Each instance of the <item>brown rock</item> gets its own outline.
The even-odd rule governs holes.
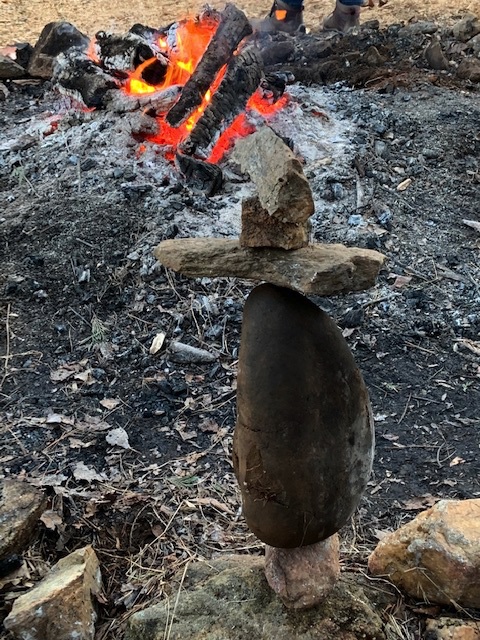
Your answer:
[[[466,42],[475,36],[480,33],[480,21],[478,17],[473,14],[469,14],[453,25],[453,30],[454,37],[463,42]]]
[[[457,72],[458,76],[463,79],[470,80],[471,82],[478,83],[480,82],[480,61],[476,58],[473,57],[469,58],[464,58],[458,67]]]
[[[243,247],[275,247],[288,250],[297,249],[307,246],[309,237],[309,227],[308,222],[299,223],[283,222],[271,216],[261,205],[258,197],[254,196],[242,201],[242,227],[239,244]]]
[[[469,621],[452,618],[441,617],[437,619],[431,619],[426,621],[426,630],[429,640],[480,640],[480,622],[476,621]]]
[[[386,59],[383,57],[375,46],[370,46],[367,50],[363,55],[363,61],[369,66],[375,67],[383,65],[385,63]]]
[[[366,289],[374,285],[376,278],[385,258],[378,252],[366,249],[348,248],[342,245],[329,245],[317,244],[291,251],[268,248],[242,248],[237,240],[214,238],[190,238],[184,239],[163,241],[156,247],[154,254],[161,264],[189,277],[235,277],[267,282],[291,288],[301,292],[322,295]]]
[[[314,205],[313,196],[308,181],[304,175],[300,162],[289,148],[277,134],[266,125],[251,135],[237,141],[232,157],[250,177],[256,186],[261,205],[271,215],[284,222],[303,223],[314,213]]]
[[[370,474],[373,456],[373,423],[367,391],[360,372],[341,332],[330,317],[305,297],[291,290],[265,284],[254,289],[246,301],[241,335],[237,384],[237,418],[233,446],[233,465],[242,495],[243,513],[252,532],[266,544],[283,549],[311,545],[332,536],[348,521],[360,500]]]
[[[442,500],[426,511],[418,515],[414,520],[383,539],[369,558],[369,569],[373,575],[386,575],[400,588],[415,598],[448,605],[455,603],[460,606],[480,608],[480,498],[462,501],[452,501]]]
[[[4,621],[4,627],[24,640],[72,640],[93,640],[96,615],[92,604],[92,594],[98,594],[102,585],[98,560],[91,546],[87,546],[72,553],[58,562],[38,585],[14,601],[12,610]]]
[[[44,493],[34,488],[27,483],[11,479],[5,479],[0,486],[1,495],[0,502],[0,560],[12,554],[23,552],[36,533],[36,529],[39,519],[46,507],[46,498]]]
[[[437,70],[446,70],[450,69],[448,61],[443,52],[439,40],[433,40],[426,49],[424,53],[425,58],[428,64],[432,69]]]
[[[265,572],[267,580],[270,586],[281,599],[286,607],[296,609],[307,609],[317,605],[325,600],[336,584],[340,574],[339,551],[339,538],[337,533],[329,538],[316,544],[290,549],[280,549],[266,545],[265,556]]]
[[[35,46],[28,65],[28,71],[31,76],[47,79],[51,78],[53,74],[54,61],[57,55],[73,47],[78,47],[84,49],[88,48],[89,38],[78,30],[76,27],[68,22],[59,21],[47,24],[43,29]]]
[[[24,77],[27,74],[25,69],[11,58],[7,56],[0,54],[0,79],[12,79]]]

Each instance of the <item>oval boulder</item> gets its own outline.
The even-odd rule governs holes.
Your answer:
[[[251,531],[266,544],[281,548],[293,548],[316,543],[332,535],[346,523],[358,504],[371,472],[374,442],[373,423],[367,389],[349,348],[338,327],[328,315],[305,297],[294,291],[265,283],[253,290],[245,304],[240,347],[237,388],[237,422],[234,435],[233,458],[235,473],[241,489],[244,515]]]

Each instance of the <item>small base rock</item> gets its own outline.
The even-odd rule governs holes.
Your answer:
[[[286,607],[294,609],[307,609],[315,606],[324,601],[337,583],[340,574],[339,553],[339,538],[337,533],[329,538],[316,544],[290,549],[281,549],[273,547],[267,545],[265,555],[265,573],[269,585],[280,598]]]

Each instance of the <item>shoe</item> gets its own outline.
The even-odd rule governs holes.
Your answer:
[[[256,31],[272,33],[277,32],[283,32],[291,34],[305,32],[305,28],[303,24],[303,6],[293,6],[288,4],[282,0],[275,0],[269,14],[265,19],[256,21],[251,21],[252,27]]]
[[[340,0],[336,0],[336,5],[333,13],[326,17],[323,24],[323,28],[327,30],[336,30],[341,32],[345,32],[355,27],[358,27],[360,23],[360,6],[356,5],[346,5],[340,2]]]

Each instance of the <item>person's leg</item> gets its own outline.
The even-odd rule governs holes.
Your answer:
[[[344,32],[354,27],[359,25],[360,19],[360,8],[363,4],[363,0],[336,0],[336,5],[334,11],[324,21],[324,29],[333,29]]]
[[[254,28],[259,31],[283,31],[289,33],[294,33],[303,30],[303,4],[302,0],[274,0],[272,7],[269,14],[265,19],[258,22],[252,21]]]

